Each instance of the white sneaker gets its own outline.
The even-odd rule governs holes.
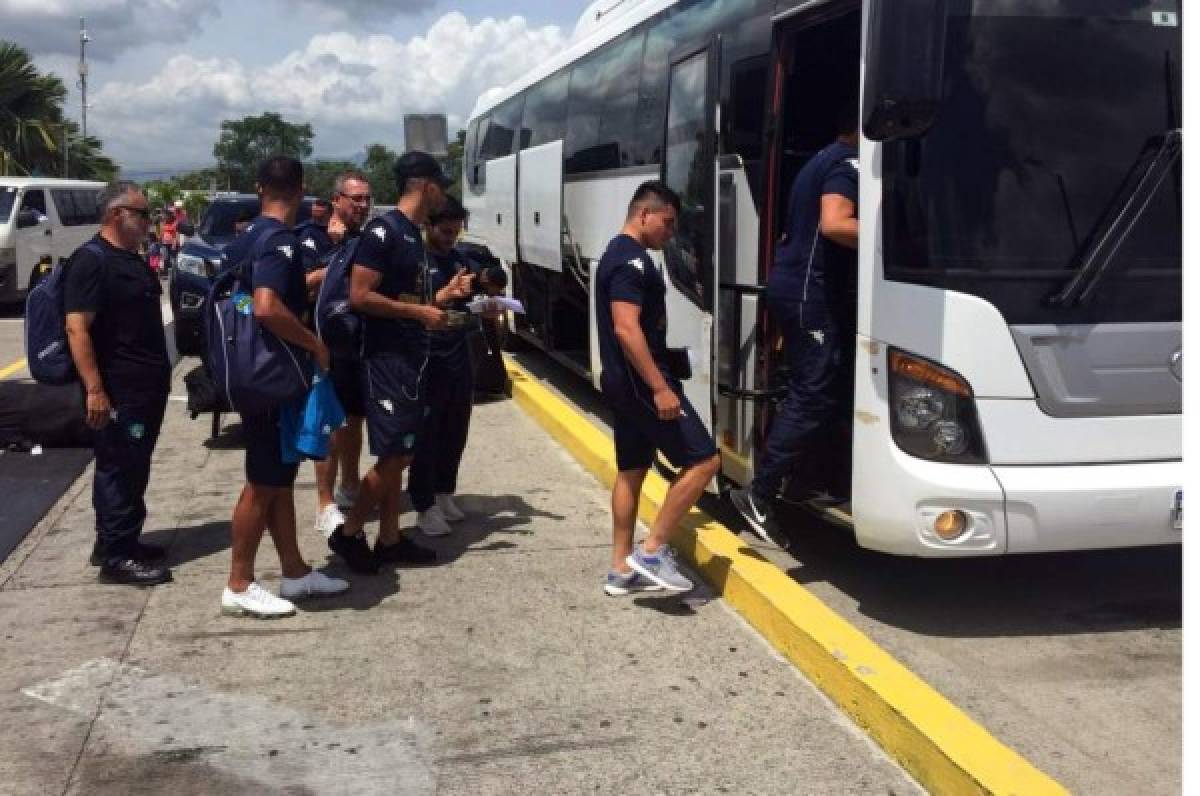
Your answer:
[[[344,489],[339,485],[334,492],[334,499],[336,506],[344,510],[352,508],[357,497],[357,492],[351,492]]]
[[[235,592],[226,587],[223,592],[221,600],[222,614],[232,616],[249,616],[265,619],[285,617],[295,614],[296,610],[293,604],[272,594],[253,581],[244,592]]]
[[[318,570],[314,569],[301,578],[281,578],[280,596],[292,600],[314,597],[330,596],[342,593],[348,590],[350,584],[344,580],[328,576]]]
[[[346,519],[336,503],[325,506],[318,514],[314,526],[317,531],[323,534],[327,540],[340,526],[345,524]]]
[[[451,494],[438,494],[435,496],[436,504],[441,511],[443,518],[449,522],[459,522],[465,519],[465,514],[455,502]]]
[[[442,513],[441,509],[436,505],[418,514],[417,526],[426,536],[433,537],[445,536],[451,534],[452,530]]]

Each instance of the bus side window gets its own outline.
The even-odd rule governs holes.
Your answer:
[[[631,164],[629,149],[635,130],[636,94],[634,88],[639,82],[643,36],[638,34],[628,34],[601,49],[575,67],[572,71],[565,152],[564,173],[574,174],[619,168]]]
[[[530,89],[527,94],[521,129],[521,149],[534,147],[556,140],[564,139],[566,134],[568,85],[570,73],[565,71],[541,82]]]
[[[669,274],[678,288],[701,307],[706,307],[706,287],[709,259],[705,226],[707,211],[709,156],[706,145],[708,52],[702,51],[673,66],[670,81],[665,142],[665,182],[680,195],[682,207],[677,226],[677,235],[664,251]]]

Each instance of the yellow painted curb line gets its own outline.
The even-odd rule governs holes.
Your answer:
[[[1067,794],[1066,789],[1006,746],[795,581],[742,542],[734,533],[696,509],[683,520],[684,529],[673,542],[678,552],[694,566],[716,591],[929,791],[936,794]],[[616,473],[612,441],[588,420],[510,359],[506,360],[516,402],[562,444],[606,486],[612,486]],[[642,521],[651,522],[668,488],[667,482],[652,471],[646,479],[639,511]]]
[[[7,378],[7,377],[24,369],[27,364],[27,360],[22,358],[0,370],[0,379]]]

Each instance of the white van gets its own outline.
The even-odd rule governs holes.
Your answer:
[[[104,186],[103,182],[35,177],[31,178],[0,176],[0,304],[22,300],[29,289],[55,264],[64,260],[98,231],[97,199]]]

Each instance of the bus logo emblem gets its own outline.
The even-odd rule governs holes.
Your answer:
[[[1170,356],[1168,364],[1170,371],[1177,381],[1182,382],[1183,373],[1182,356],[1182,349],[1178,348]]]

